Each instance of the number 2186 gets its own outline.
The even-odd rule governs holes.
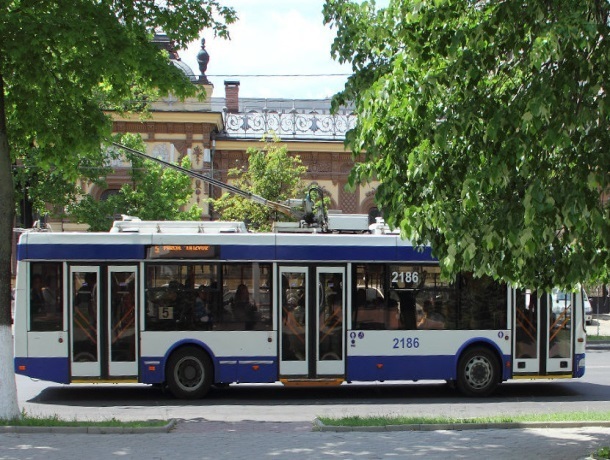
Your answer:
[[[415,271],[411,272],[392,272],[391,279],[392,283],[419,283],[419,273]]]
[[[413,338],[410,337],[406,338],[393,338],[393,349],[404,349],[419,348],[420,343],[419,342],[419,338]]]

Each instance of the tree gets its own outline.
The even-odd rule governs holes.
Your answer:
[[[304,188],[300,177],[307,171],[299,156],[290,156],[285,145],[281,146],[277,141],[265,143],[264,147],[260,149],[249,148],[246,153],[248,157],[248,168],[233,168],[229,170],[228,177],[235,180],[233,185],[243,190],[277,203],[293,198],[304,196]],[[274,221],[281,221],[285,219],[283,215],[278,213],[272,209],[256,203],[241,196],[228,193],[224,193],[220,198],[210,200],[216,212],[222,220],[233,220],[246,221],[250,227],[261,231],[270,229]]]
[[[532,2],[444,0],[426,1],[391,0],[387,9],[377,9],[374,3],[327,0],[324,10],[326,23],[338,30],[331,52],[340,62],[352,62],[353,74],[332,103],[355,102],[358,122],[347,138],[354,152],[364,152],[364,161],[354,168],[350,181],[379,179],[376,199],[388,223],[419,243],[430,242],[446,276],[465,270],[536,288],[574,287],[575,283],[608,279],[610,262],[610,208],[602,199],[610,180],[610,145],[608,85],[610,78],[610,4],[603,0]]]
[[[170,168],[165,169],[157,163],[151,160],[144,160],[135,155],[127,153],[126,157],[132,162],[131,177],[131,183],[124,184],[118,192],[109,196],[103,201],[94,199],[91,195],[85,194],[80,201],[74,201],[68,205],[68,211],[72,219],[79,223],[84,223],[89,225],[91,231],[108,231],[117,215],[124,214],[138,217],[144,220],[200,220],[203,210],[195,204],[183,212],[179,209],[188,204],[193,193],[191,177]],[[145,151],[145,145],[141,137],[130,134],[126,134],[118,141],[122,144],[140,151]],[[191,165],[190,159],[185,156],[182,161],[181,166],[186,169],[190,169]]]
[[[44,219],[48,216],[55,218],[65,218],[65,208],[77,201],[82,191],[79,184],[83,181],[103,186],[105,176],[111,173],[112,169],[109,165],[107,153],[102,149],[92,152],[75,152],[73,159],[76,168],[79,181],[75,181],[71,175],[66,176],[62,168],[57,168],[52,164],[40,166],[40,151],[35,145],[27,149],[21,150],[13,149],[13,157],[17,159],[13,166],[13,175],[16,201],[17,205],[17,227],[32,228],[34,219]]]
[[[172,92],[179,97],[195,95],[198,91],[181,71],[169,63],[166,57],[151,41],[153,32],[161,30],[174,42],[177,49],[198,38],[201,30],[208,29],[222,36],[227,36],[227,25],[236,20],[234,10],[220,6],[217,0],[191,1],[123,0],[77,0],[53,1],[7,0],[0,5],[0,214],[4,217],[0,221],[0,419],[19,416],[13,370],[10,298],[12,228],[15,214],[13,180],[11,173],[11,164],[21,152],[35,147],[42,174],[51,169],[61,171],[65,179],[76,180],[78,172],[74,159],[76,154],[99,152],[101,143],[110,137],[111,124],[100,103],[121,105],[137,98],[135,92],[141,89],[154,89],[163,95]]]

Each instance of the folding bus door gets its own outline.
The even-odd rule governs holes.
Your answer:
[[[574,328],[574,320],[573,315],[577,297],[574,293],[564,293],[553,289],[551,294],[547,296],[548,300],[548,318],[547,329],[548,333],[546,343],[546,372],[553,373],[572,374],[573,370]]]
[[[279,277],[281,285],[279,303],[281,310],[280,333],[280,377],[289,378],[297,378],[305,380],[344,376],[345,370],[345,267],[291,267],[285,266],[279,268]]]
[[[118,376],[136,376],[138,371],[137,366],[137,319],[136,315],[138,302],[137,277],[137,266],[109,266],[107,274],[107,324],[110,326],[106,328],[107,333],[106,344],[107,342],[108,371],[109,377]]]
[[[316,374],[321,377],[331,375],[342,376],[345,372],[345,276],[345,267],[320,267],[316,269],[317,275],[317,294],[316,299],[317,313],[316,317],[317,323]]]
[[[514,314],[513,323],[515,326],[514,338],[513,363],[513,371],[514,375],[522,374],[527,375],[535,375],[540,373],[541,369],[540,349],[541,337],[541,333],[540,324],[542,324],[538,298],[536,293],[529,290],[512,291],[514,298]]]
[[[573,308],[576,298],[574,294],[568,293],[564,294],[556,291],[550,294],[545,293],[538,297],[536,292],[532,292],[528,290],[518,290],[513,292],[515,296],[514,307],[514,322],[515,326],[513,375],[517,377],[521,376],[528,377],[538,375],[551,377],[556,376],[566,376],[572,374],[573,351],[574,347]]]
[[[100,292],[98,288],[100,277],[100,266],[71,266],[69,276],[70,334],[71,332],[70,349],[71,373],[72,377],[99,377],[101,373],[100,320]]]
[[[281,310],[280,333],[280,376],[307,376],[309,372],[310,350],[310,338],[309,327],[310,323],[309,304],[309,271],[307,267],[280,267],[279,272],[280,287],[279,304]]]
[[[91,266],[70,266],[69,282],[70,356],[72,380],[87,379],[107,379],[133,377],[138,375],[137,362],[138,347],[137,332],[137,303],[138,287],[136,266]]]

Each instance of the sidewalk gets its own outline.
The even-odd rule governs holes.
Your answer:
[[[595,315],[594,313],[592,321],[590,325],[586,325],[587,334],[591,336],[606,336],[610,337],[610,314],[605,314]]]
[[[116,459],[120,458],[172,460],[176,458],[189,459],[259,459],[263,458],[286,459],[311,459],[328,458],[349,459],[414,458],[437,459],[457,458],[478,459],[493,458],[497,460],[555,458],[560,459],[583,459],[603,445],[610,445],[610,428],[526,429],[449,431],[445,430],[422,432],[407,431],[393,432],[321,432],[312,430],[312,425],[295,422],[279,423],[257,422],[179,422],[175,431],[167,434],[138,434],[112,435],[90,434],[0,434],[0,459],[57,460],[71,458]]]
[[[593,315],[593,319],[590,325],[586,325],[587,337],[588,337],[586,349],[597,350],[603,350],[610,349],[610,340],[593,340],[597,336],[610,337],[610,315],[604,314]]]

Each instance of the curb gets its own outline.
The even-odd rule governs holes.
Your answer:
[[[601,341],[590,341],[588,340],[586,345],[586,349],[599,350],[605,350],[610,349],[610,341],[605,340]]]
[[[62,426],[0,426],[0,433],[9,433],[28,434],[41,433],[64,434],[134,434],[157,433],[167,433],[171,431],[177,423],[175,419],[171,419],[165,426],[145,427],[115,427],[93,426],[80,426],[76,427]]]
[[[338,426],[326,425],[317,418],[313,422],[313,431],[336,432],[385,432],[408,431],[437,431],[441,430],[454,431],[495,429],[526,429],[537,428],[550,429],[596,427],[610,427],[610,421],[556,422],[527,422],[493,423],[461,423],[439,424],[418,424],[396,425],[374,426]]]

